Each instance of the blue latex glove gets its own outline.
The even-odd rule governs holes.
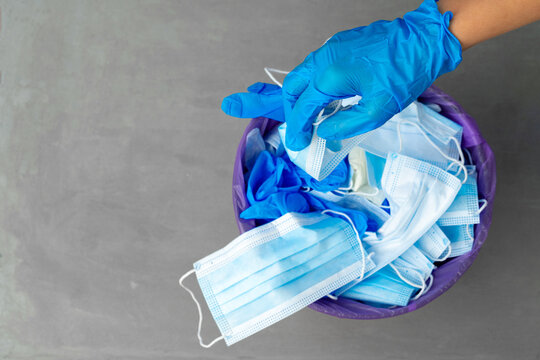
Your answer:
[[[321,109],[334,100],[359,95],[363,97],[359,104],[346,111],[341,111],[324,121],[318,128],[318,136],[328,139],[339,139],[348,138],[377,128],[413,101],[442,74],[454,70],[461,61],[461,44],[447,28],[452,16],[451,11],[441,15],[434,0],[425,0],[419,8],[393,21],[377,21],[368,26],[340,32],[332,37],[320,48],[311,54],[285,78],[282,94],[283,100],[283,110],[287,124],[286,145],[290,150],[299,151],[308,145],[312,137],[312,123]],[[235,101],[241,103],[242,114],[250,113],[247,108],[257,105],[255,101],[249,101],[245,94],[236,94]],[[264,103],[266,114],[271,113],[268,106],[276,104],[267,98],[263,102],[264,92],[258,92],[257,102]],[[228,111],[224,108],[225,113],[235,116],[235,111]],[[276,88],[271,100],[279,96]],[[281,114],[278,107],[271,110]],[[224,103],[230,102],[225,98]]]

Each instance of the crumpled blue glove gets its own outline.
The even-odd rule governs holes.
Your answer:
[[[412,102],[442,74],[454,70],[461,61],[461,45],[448,28],[453,13],[440,14],[435,0],[425,0],[419,8],[393,21],[378,21],[367,26],[341,32],[333,36],[320,48],[312,53],[285,78],[282,91],[283,111],[287,123],[286,146],[293,151],[300,151],[310,143],[312,136],[312,124],[320,111],[333,100],[359,95],[363,98],[358,104],[345,111],[340,111],[320,124],[316,134],[325,139],[340,139],[349,138],[377,128]],[[223,111],[237,117],[233,103],[242,103],[240,115],[249,113],[248,108],[258,102],[268,106],[274,103],[280,92],[274,87],[269,100],[263,92],[259,92],[249,99],[243,94],[236,94],[224,100]],[[278,106],[272,110],[282,115]],[[270,116],[269,107],[265,111]]]

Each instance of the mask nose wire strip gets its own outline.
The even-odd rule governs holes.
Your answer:
[[[191,274],[196,273],[194,268],[183,275],[179,280],[179,285],[183,288],[189,293],[196,304],[199,316],[197,335],[200,345],[204,348],[209,348],[213,345],[220,340],[225,338],[222,336],[218,337],[208,344],[204,344],[201,336],[201,332],[203,317],[202,310],[200,304],[196,298],[194,293],[182,283]]]
[[[457,147],[460,158],[460,160],[457,160],[445,154],[428,136],[426,132],[420,125],[408,120],[400,119],[397,124],[397,129],[399,144],[399,153],[401,153],[403,146],[403,141],[401,133],[401,124],[409,124],[417,128],[429,143],[434,148],[446,159],[456,164],[460,167],[460,171],[463,170],[464,172],[464,179],[462,182],[462,184],[466,182],[467,178],[467,172],[464,163],[464,156],[456,138],[450,136],[450,140],[453,140]]]
[[[349,216],[344,213],[337,211],[326,209],[321,212],[322,214],[331,213],[342,216],[347,219],[347,220],[350,224],[356,236],[359,243],[362,254],[362,269],[360,277],[355,280],[356,284],[363,280],[364,274],[365,276],[366,262],[366,258],[365,251],[363,245],[361,241],[361,238],[352,220]],[[329,297],[334,300],[337,300],[337,297],[333,295],[326,295]]]
[[[277,73],[286,75],[289,74],[289,71],[286,71],[268,67],[264,67],[264,70],[269,78],[277,85],[281,87],[283,86],[283,84],[275,78],[273,74],[271,73]]]

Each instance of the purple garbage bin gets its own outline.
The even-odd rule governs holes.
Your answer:
[[[480,223],[475,226],[474,233],[475,238],[473,248],[470,252],[450,260],[446,262],[433,271],[434,282],[430,290],[420,298],[411,302],[406,306],[389,309],[373,307],[354,300],[340,298],[336,301],[326,298],[321,299],[310,305],[311,309],[336,317],[354,319],[377,319],[391,317],[407,313],[415,310],[428,304],[453,286],[471,265],[486,239],[491,222],[494,196],[496,185],[496,170],[494,154],[489,146],[483,138],[474,119],[452,98],[433,85],[420,96],[419,101],[428,104],[438,104],[442,109],[441,114],[461,125],[463,129],[462,147],[468,149],[477,168],[479,197],[488,201],[487,206],[480,216]],[[249,206],[246,196],[242,162],[247,134],[254,128],[259,128],[262,135],[280,123],[266,118],[255,118],[248,124],[238,147],[233,172],[233,205],[238,227],[241,233],[248,231],[256,226],[254,221],[239,218],[239,214]]]

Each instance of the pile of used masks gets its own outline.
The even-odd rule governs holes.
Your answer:
[[[336,101],[323,110],[314,124],[313,138],[309,146],[298,152],[285,148],[286,123],[262,135],[257,127],[247,135],[244,157],[244,170],[248,208],[239,215],[245,219],[255,219],[259,226],[243,234],[220,250],[195,263],[194,268],[180,279],[180,285],[194,295],[183,283],[186,277],[195,272],[206,301],[222,335],[208,345],[203,343],[200,333],[202,314],[198,303],[200,318],[198,335],[201,345],[207,347],[222,339],[230,345],[286,317],[325,296],[333,299],[343,297],[378,307],[404,306],[425,294],[433,283],[432,271],[442,262],[470,251],[473,245],[473,226],[481,221],[479,216],[487,201],[478,199],[476,168],[461,150],[462,127],[437,113],[437,108],[414,102],[378,129],[349,139],[327,141],[317,136],[317,126],[326,118],[353,105],[355,100]]]

